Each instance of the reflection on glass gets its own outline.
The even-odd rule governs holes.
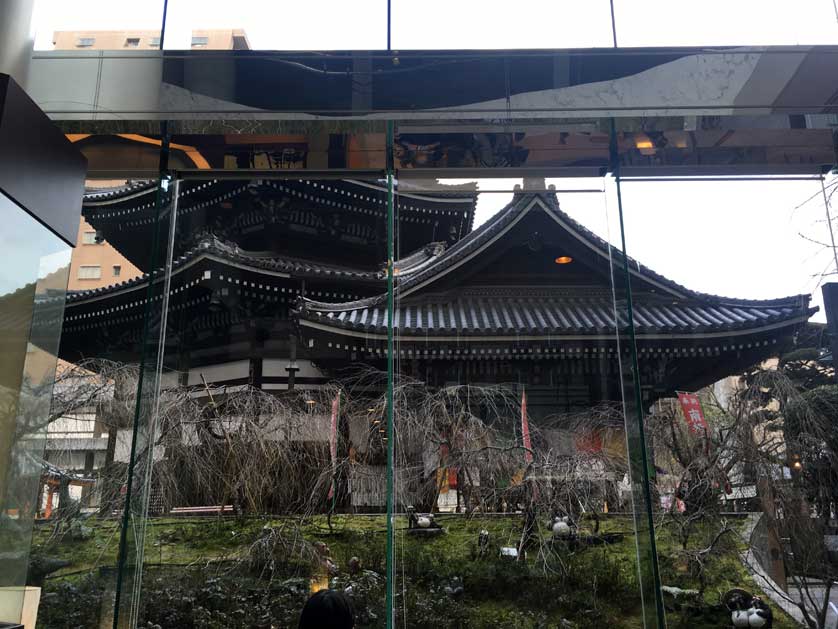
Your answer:
[[[750,626],[785,626],[809,613],[811,618],[828,609],[828,599],[807,574],[832,579],[836,573],[828,555],[834,503],[835,449],[827,429],[834,421],[834,371],[822,313],[816,313],[820,285],[836,269],[825,205],[832,182],[767,179],[752,180],[635,182],[623,180],[623,213],[628,248],[635,258],[621,289],[630,281],[636,344],[631,357],[637,421],[643,418],[655,499],[654,527],[668,625],[719,626],[748,622]],[[689,596],[697,603],[686,608],[672,605],[674,596]],[[661,275],[648,275],[646,263]],[[715,609],[709,599],[721,601]]]
[[[383,452],[378,431],[369,430],[382,415],[381,387],[373,372],[309,334],[308,302],[319,304],[371,297],[381,292],[384,243],[380,228],[387,196],[380,181],[261,180],[183,181],[169,193],[180,201],[176,222],[147,220],[155,185],[136,183],[89,199],[85,218],[117,250],[144,271],[153,266],[153,256],[138,243],[152,242],[154,231],[173,233],[171,274],[161,273],[152,288],[147,332],[140,327],[149,287],[146,277],[74,297],[70,311],[84,323],[65,338],[67,349],[110,357],[113,369],[125,374],[121,397],[134,402],[126,418],[130,423],[140,395],[130,490],[131,507],[119,583],[98,573],[92,576],[112,602],[119,586],[120,626],[136,612],[138,622],[180,627],[226,617],[246,625],[293,626],[309,593],[325,586],[344,589],[355,583],[354,596],[363,626],[376,626],[383,613],[384,536]],[[462,198],[416,197],[411,215],[423,224],[407,244],[415,249],[468,227],[474,198],[468,193]],[[131,430],[120,428],[120,456],[130,453]],[[97,520],[89,525],[99,536],[107,524]],[[172,594],[197,604],[170,604]],[[143,370],[133,368],[146,348]],[[426,217],[445,213],[438,225]],[[144,378],[138,394],[137,374]]]
[[[636,540],[620,379],[620,362],[609,245],[589,228],[608,237],[610,228],[601,187],[603,182],[525,179],[504,195],[502,180],[479,180],[476,227],[451,241],[431,259],[398,273],[395,316],[397,359],[397,507],[400,514],[396,558],[399,621],[411,626],[483,626],[503,620],[523,627],[640,624],[645,612],[638,579]],[[399,242],[418,228],[410,217],[411,194],[438,193],[446,187],[409,181],[398,190]],[[348,305],[342,324],[329,330],[335,340],[358,330],[361,321],[374,321],[380,306],[376,301]],[[364,341],[352,341],[367,353],[366,361],[377,361],[379,344],[368,325]],[[397,258],[416,261],[418,255],[402,244]],[[459,184],[463,195],[470,184]]]
[[[146,261],[137,260],[139,269],[116,252],[110,243],[112,236],[94,215],[107,214],[149,183],[120,186],[111,181],[105,194],[91,190],[83,201],[83,212],[90,222],[81,221],[77,246],[70,265],[69,251],[64,260],[74,272],[69,296],[60,295],[61,312],[52,313],[56,332],[62,328],[60,349],[56,337],[53,351],[59,358],[54,387],[45,390],[48,415],[40,426],[40,455],[28,457],[38,465],[38,474],[25,490],[37,522],[32,534],[32,551],[24,582],[42,589],[42,603],[38,612],[38,626],[111,626],[118,587],[121,523],[127,492],[127,478],[139,385],[139,361],[146,287],[138,273],[149,268]],[[8,233],[13,242],[5,248],[10,251],[26,231],[13,226]],[[119,303],[111,302],[106,308],[97,294],[121,294]],[[111,277],[112,262],[119,262],[120,277]],[[84,270],[94,267],[101,271],[97,280]],[[66,269],[62,279],[67,285]],[[93,190],[97,182],[88,182]]]
[[[766,615],[759,601],[736,599],[736,587],[758,595],[746,577],[749,566],[800,590],[805,567],[783,560],[787,534],[828,530],[832,497],[824,487],[809,499],[820,520],[784,519],[809,469],[829,470],[813,421],[832,412],[818,387],[832,378],[829,362],[818,362],[826,338],[804,322],[812,315],[805,297],[756,302],[785,285],[790,293],[812,293],[815,269],[832,271],[819,181],[622,183],[629,265],[620,252],[619,206],[601,180],[543,179],[430,182],[404,177],[397,193],[395,340],[395,612],[398,622],[413,626],[480,626],[500,620],[522,626],[657,625],[651,539],[658,547],[663,598],[673,623],[722,627],[733,614]],[[232,624],[293,626],[310,594],[321,589],[341,590],[355,606],[358,627],[380,627],[385,616],[387,433],[386,185],[384,181],[279,179],[181,181],[169,190],[161,220],[153,220],[157,184],[139,182],[87,195],[84,211],[88,226],[141,271],[170,267],[153,275],[70,295],[60,355],[69,362],[55,390],[40,510],[47,523],[35,531],[37,552],[63,562],[43,585],[62,604],[41,610],[45,627],[70,613],[82,624],[109,623],[118,597],[121,625],[187,626],[221,619]],[[778,411],[789,417],[781,462],[753,453],[776,444]],[[758,278],[752,260],[774,276],[770,286]],[[646,427],[647,459],[639,442],[640,417]],[[687,596],[692,604],[675,609],[671,596]],[[635,344],[629,342],[629,312],[634,319]],[[160,257],[147,249],[157,233]],[[788,359],[787,346],[807,352]],[[653,482],[645,492],[643,465]],[[626,270],[634,303],[629,311]]]
[[[0,487],[0,550],[3,554],[3,569],[0,573],[0,620],[17,622],[37,612],[39,591],[24,586],[32,583],[27,577],[33,522],[39,508],[40,486],[53,480],[49,464],[45,462],[47,427],[52,419],[51,402],[68,276],[70,247],[4,196],[0,195],[0,214],[4,228],[0,241],[7,260],[0,274],[0,354]]]

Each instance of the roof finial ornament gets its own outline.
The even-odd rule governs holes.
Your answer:
[[[542,177],[525,177],[523,180],[523,187],[524,191],[541,192],[545,191],[546,188],[545,183],[545,179]]]

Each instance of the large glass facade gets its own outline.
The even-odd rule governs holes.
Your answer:
[[[613,38],[610,3],[592,3],[568,16],[558,4],[549,15],[530,2],[517,8],[521,26],[504,38],[499,21],[466,8],[393,3],[390,39],[384,2],[297,7],[171,0],[165,9],[144,7],[141,48],[164,36],[164,60],[136,73],[138,54],[105,55],[83,99],[51,111],[90,160],[80,237],[110,244],[126,261],[109,263],[113,283],[63,294],[48,282],[68,272],[48,246],[20,264],[32,278],[8,271],[8,297],[34,286],[30,323],[18,318],[9,335],[26,367],[7,375],[13,403],[0,431],[7,458],[1,548],[15,550],[6,587],[41,586],[40,627],[294,627],[311,595],[329,589],[350,603],[358,627],[631,627],[808,626],[826,629],[834,619],[836,464],[832,305],[828,280],[838,272],[833,227],[834,116],[828,89],[799,90],[833,66],[832,49],[478,51],[482,48],[611,47]],[[773,10],[756,12],[750,29],[695,35],[706,45],[818,44],[835,36],[829,1],[801,8],[780,32]],[[618,44],[633,47],[692,44],[661,4],[613,2]],[[225,50],[357,50],[349,53],[219,53]],[[713,21],[744,23],[739,7],[719,7]],[[82,264],[77,279],[95,280],[92,263]],[[113,90],[115,74],[132,79],[130,88]],[[637,17],[655,13],[656,30]],[[821,18],[807,29],[805,11]],[[475,50],[426,53],[422,48]]]
[[[54,419],[51,402],[56,374],[58,347],[62,326],[70,258],[70,247],[7,197],[0,193],[0,214],[5,228],[0,240],[7,259],[0,276],[0,331],[3,357],[0,372],[0,540],[3,551],[3,570],[0,579],[0,612],[4,618],[19,619],[25,615],[29,618],[37,606],[37,597],[27,576],[30,565],[38,559],[29,553],[34,518],[38,512],[48,427]]]
[[[83,206],[87,222],[144,274],[99,290],[74,292],[68,300],[57,389],[40,435],[40,478],[19,487],[34,500],[33,562],[20,557],[19,585],[41,568],[43,626],[88,626],[295,623],[308,596],[325,588],[345,592],[361,626],[447,626],[718,626],[734,614],[773,614],[776,627],[822,603],[809,570],[828,570],[828,560],[805,567],[788,546],[790,534],[828,535],[832,496],[803,465],[828,475],[830,455],[811,451],[829,419],[829,339],[812,308],[821,302],[816,289],[835,263],[824,206],[835,183],[810,177],[667,179],[549,177],[430,179],[406,169],[399,179],[310,178],[243,171],[234,177],[198,178],[193,173],[90,191]],[[392,146],[395,163],[417,136],[395,132]],[[788,517],[806,494],[816,519]],[[10,503],[3,508],[11,522],[23,511]]]
[[[835,316],[823,304],[835,266],[830,195],[835,181],[818,177],[731,178],[672,181],[622,181],[621,210],[628,248],[637,259],[637,271],[644,265],[668,271],[651,289],[636,272],[625,279],[633,294],[634,352],[639,402],[636,419],[643,422],[655,499],[655,533],[662,585],[694,590],[704,598],[714,582],[737,616],[756,614],[763,604],[738,600],[732,588],[738,586],[783,609],[797,621],[812,621],[826,627],[833,620],[828,583],[835,568],[828,550],[833,529],[835,449],[828,435],[836,410],[826,401],[835,389],[829,335],[822,321]],[[668,624],[701,622],[701,612],[674,606],[665,587]],[[667,327],[678,330],[666,348],[656,348],[652,339]],[[740,564],[724,566],[725,557],[734,549],[747,549]],[[775,624],[792,621],[774,608]],[[753,576],[753,586],[742,580],[745,574]]]
[[[628,353],[622,341],[626,316],[614,298],[619,286],[619,221],[610,216],[604,180],[543,179],[485,180],[459,185],[460,194],[480,190],[473,230],[464,238],[440,229],[444,252],[415,271],[399,269],[395,292],[396,432],[396,509],[401,515],[395,545],[397,622],[413,626],[560,626],[568,623],[657,625],[646,497],[632,461],[642,456],[631,436],[637,430],[625,410],[619,370]],[[446,189],[404,179],[396,196],[399,221],[396,243],[404,243],[423,221],[409,216],[413,195]]]

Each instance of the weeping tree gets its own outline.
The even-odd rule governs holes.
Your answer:
[[[158,419],[159,432],[153,444],[159,451],[159,459],[154,465],[155,486],[162,494],[164,504],[171,506],[232,504],[236,513],[309,515],[323,509],[328,488],[335,473],[328,450],[329,407],[337,392],[336,386],[313,391],[276,395],[248,385],[231,390],[221,387],[202,390],[181,389],[167,394],[179,398],[177,403],[167,404]],[[341,459],[338,466],[345,467],[346,461]]]
[[[521,553],[534,547],[539,553],[551,537],[542,530],[557,515],[579,520],[584,515],[596,515],[610,504],[614,508],[621,502],[617,487],[627,470],[624,448],[623,421],[619,406],[604,404],[582,412],[553,415],[528,424],[532,443],[526,448],[522,437],[521,394],[514,385],[457,385],[445,387],[429,387],[423,382],[400,376],[394,385],[396,485],[398,507],[403,510],[412,505],[422,512],[435,510],[441,493],[456,483],[457,503],[451,507],[474,517],[502,510],[523,513],[524,521],[518,546]],[[367,370],[344,382],[354,423],[367,428],[358,432],[363,443],[357,444],[368,460],[381,462],[386,443],[381,420],[386,410],[384,396],[363,397],[380,385],[383,374]]]
[[[838,385],[825,385],[790,395],[783,408],[782,427],[785,443],[785,451],[780,459],[765,457],[760,462],[760,473],[770,479],[771,491],[776,507],[772,515],[780,532],[787,541],[783,557],[790,586],[787,595],[800,610],[807,625],[813,629],[825,629],[829,612],[829,597],[838,580],[838,554],[829,551],[826,542],[828,533],[837,533],[830,526],[830,519],[835,517],[838,500],[838,439],[835,434],[838,417]],[[778,468],[789,472],[779,474]]]
[[[698,488],[698,496],[686,495],[684,514],[672,514],[668,517],[684,530],[703,521],[715,521],[720,534],[728,524],[718,516],[730,472],[738,471],[742,479],[755,485],[762,514],[751,535],[746,561],[760,574],[768,573],[771,578],[759,582],[796,607],[808,628],[825,629],[830,595],[838,576],[838,565],[827,549],[825,534],[830,533],[829,522],[838,505],[838,442],[834,425],[838,416],[838,386],[829,383],[833,377],[832,369],[817,362],[818,351],[803,349],[750,369],[740,378],[733,393],[722,403],[709,390],[702,393],[711,428],[706,436],[692,436],[673,424],[680,423],[676,417],[662,413],[655,434],[656,443],[669,454],[682,482],[678,487]]]
[[[268,392],[249,386],[181,386],[173,373],[161,387],[152,426],[134,454],[137,476],[151,480],[152,505],[164,511],[175,506],[232,505],[238,514],[287,514],[306,518],[315,514],[350,510],[364,474],[378,488],[379,506],[383,505],[386,440],[383,430],[386,413],[385,373],[358,367],[333,385],[310,391]],[[422,511],[434,511],[445,488],[457,484],[457,510],[473,516],[503,510],[525,514],[519,547],[540,549],[545,536],[541,530],[557,515],[577,519],[620,505],[617,487],[627,470],[622,435],[622,416],[617,406],[601,405],[582,412],[549,416],[530,423],[531,445],[523,446],[520,393],[515,386],[459,385],[439,388],[399,375],[394,391],[397,504],[400,511],[411,505]],[[125,452],[115,457],[117,437],[132,429],[136,404],[137,367],[99,361],[74,365],[63,375],[53,411],[55,418],[94,408],[99,429],[110,435],[107,462],[98,472],[103,513],[119,510],[125,476]],[[332,429],[332,409],[337,411]],[[334,437],[334,457],[329,450]]]
[[[662,399],[657,402],[647,419],[650,441],[654,443],[657,489],[663,500],[655,525],[658,533],[667,528],[678,545],[670,553],[670,563],[697,584],[696,596],[703,597],[708,583],[708,569],[734,548],[736,528],[722,514],[724,499],[732,490],[730,480],[737,465],[741,464],[740,451],[744,435],[749,434],[747,413],[722,408],[712,389],[704,389],[699,394],[708,428],[697,432],[691,429],[683,416],[677,399]]]

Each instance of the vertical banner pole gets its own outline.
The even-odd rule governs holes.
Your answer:
[[[394,170],[392,149],[393,145],[394,125],[393,120],[388,120],[386,129],[387,181],[387,293],[387,390],[386,394],[387,426],[386,515],[387,519],[386,550],[386,629],[395,629],[395,614],[394,517],[394,453],[395,447],[394,414],[394,243]]]

